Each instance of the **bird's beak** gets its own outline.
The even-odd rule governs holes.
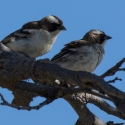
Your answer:
[[[105,40],[112,39],[112,37],[107,35],[105,36]]]
[[[66,30],[66,28],[62,25],[57,28],[60,30]]]

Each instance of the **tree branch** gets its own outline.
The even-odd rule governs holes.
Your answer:
[[[124,58],[120,61],[114,66],[108,70],[103,74],[102,73],[101,77],[104,78],[108,76],[112,76],[118,71],[125,71],[125,68],[120,68],[122,69],[118,68],[122,66],[121,65],[125,62],[125,58]]]
[[[87,93],[80,93],[80,95],[79,95],[82,100],[85,100],[85,98],[87,103],[91,103],[98,107],[102,110],[109,114],[116,116],[120,118],[125,119],[125,115],[122,115],[122,114],[118,109],[111,106],[105,101],[98,97]]]
[[[43,82],[52,84],[53,85],[57,86],[56,82],[54,85],[55,78],[56,79],[58,79],[62,85],[66,83],[66,84],[79,86],[80,88],[84,89],[86,88],[85,83],[90,82],[95,84],[95,85],[100,87],[106,94],[111,95],[118,97],[122,99],[125,99],[125,93],[108,84],[100,77],[96,75],[92,74],[88,72],[72,71],[62,68],[59,66],[50,62],[48,63],[43,60],[37,60],[35,64],[35,69],[34,77],[31,78],[34,80],[34,78],[36,82],[36,79],[39,84]]]
[[[29,92],[38,94],[40,96],[47,98],[56,98],[61,97],[67,94],[71,94],[69,95],[76,93],[84,92],[85,94],[85,92],[91,94],[95,95],[100,97],[111,101],[111,99],[110,98],[106,96],[101,94],[94,91],[89,90],[85,89],[75,88],[70,88],[58,87],[52,86],[45,84],[44,83],[40,85],[38,84],[33,84],[28,82],[22,81],[21,81],[15,85],[15,89],[17,89],[27,91]]]
[[[69,103],[73,108],[76,112],[78,114],[79,118],[76,123],[75,125],[104,125],[106,124],[99,119],[92,113],[91,113],[89,109],[87,108],[85,103],[87,102],[80,99],[82,98],[78,98],[80,97],[76,95],[78,94],[74,94],[72,95],[67,95],[63,98],[68,102],[69,102]]]
[[[119,90],[112,86],[107,84],[103,79],[96,75],[92,74],[88,72],[84,72],[76,71],[78,72],[68,70],[61,67],[49,61],[50,62],[46,62],[43,60],[39,60],[35,62],[35,60],[28,58],[21,54],[17,54],[16,52],[7,52],[4,50],[3,52],[2,48],[3,48],[1,44],[0,49],[2,50],[0,55],[1,64],[0,77],[0,85],[3,87],[9,88],[11,90],[14,88],[17,81],[22,81],[20,80],[31,78],[37,80],[39,84],[44,82],[48,84],[48,83],[52,85],[58,86],[55,82],[56,78],[57,79],[61,82],[61,85],[65,84],[65,83],[70,85],[75,84],[75,85],[80,87],[80,88],[84,89],[86,88],[85,83],[90,82],[91,82],[100,87],[106,94],[118,97],[122,99],[125,99],[125,93]],[[5,77],[6,75],[6,79]]]
[[[29,110],[29,111],[34,109],[37,110],[38,110],[44,106],[49,104],[50,103],[54,101],[55,100],[47,99],[38,105],[36,106],[32,106],[26,107],[18,106],[11,104],[6,101],[1,93],[0,92],[0,96],[2,101],[1,105],[9,106],[10,107],[15,108],[19,110]]]
[[[49,99],[53,101],[53,100],[57,98],[61,95],[66,94],[64,98],[72,105],[80,117],[78,121],[82,121],[81,124],[88,123],[97,124],[102,125],[105,123],[100,120],[93,114],[92,114],[86,106],[86,101],[84,105],[83,106],[83,102],[79,102],[82,100],[80,99],[75,99],[76,97],[72,95],[76,95],[78,94],[69,95],[67,90],[62,88],[64,84],[74,85],[79,87],[79,90],[77,89],[73,89],[68,92],[79,92],[80,89],[82,92],[87,91],[86,87],[90,88],[89,87],[89,85],[85,83],[92,83],[92,87],[96,87],[93,89],[98,90],[99,87],[103,92],[109,96],[109,97],[114,103],[118,109],[122,114],[121,116],[125,116],[125,110],[124,106],[125,102],[125,93],[119,90],[111,85],[107,84],[102,78],[96,75],[92,74],[88,72],[75,71],[71,71],[63,68],[49,61],[45,60],[39,60],[35,61],[35,60],[29,57],[24,57],[26,56],[15,52],[8,49],[0,43],[0,86],[11,90],[14,91],[20,86],[20,90],[26,90],[34,92],[39,93],[38,95],[43,95],[47,97],[51,97]],[[21,89],[21,83],[17,83],[20,81],[28,78],[32,78],[34,81],[38,82],[35,87],[37,88],[33,88],[35,84]],[[52,97],[48,90],[45,94],[42,86],[41,88],[42,82],[53,86],[49,88],[48,89],[53,89],[50,91],[54,93]],[[115,67],[112,71],[112,73],[111,73],[109,69],[109,74],[112,74],[119,70],[120,71],[124,69],[119,69]],[[124,59],[117,64],[117,66],[121,66],[125,59]],[[59,80],[61,84],[60,85],[55,82],[55,80]],[[89,89],[91,93],[91,92],[99,95],[99,93],[94,92]],[[47,104],[47,101],[45,101],[42,105]],[[71,98],[74,98],[74,100],[67,100]],[[102,94],[100,94],[100,96],[105,97],[107,96],[102,96]],[[39,108],[39,105],[34,108]],[[105,74],[101,76],[104,78]],[[84,109],[80,112],[81,108]],[[53,90],[57,90],[55,92],[55,94]],[[43,86],[46,88],[47,89],[47,86]],[[52,87],[54,86],[55,88]],[[6,105],[6,100],[5,103]],[[120,105],[123,104],[122,106]],[[84,118],[82,117],[85,116]]]
[[[112,80],[107,81],[107,83],[115,83],[116,80],[122,81],[123,80],[117,77],[116,77]]]
[[[116,97],[114,96],[110,96],[110,97],[117,108],[122,114],[124,117],[125,115],[125,98],[124,100]]]
[[[115,123],[112,121],[110,121],[105,124],[107,125],[123,125],[125,123]]]

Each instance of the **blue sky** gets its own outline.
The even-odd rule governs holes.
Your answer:
[[[0,41],[6,36],[12,32],[20,28],[26,22],[38,20],[44,17],[44,16],[52,14],[57,16],[62,19],[67,30],[60,33],[54,46],[51,51],[47,54],[39,58],[51,58],[60,51],[63,45],[73,40],[81,39],[86,32],[91,29],[97,29],[102,30],[108,35],[114,37],[106,43],[105,49],[106,53],[102,62],[94,72],[95,74],[100,75],[108,69],[114,65],[125,56],[125,45],[124,36],[125,30],[124,32],[125,26],[125,1],[123,0],[118,1],[110,0],[111,1],[105,0],[98,0],[94,1],[90,0],[81,0],[77,1],[69,0],[38,0],[34,1],[28,0],[20,0],[22,1],[16,0],[11,1],[5,0],[1,0],[0,13],[0,31],[1,35],[0,36]],[[27,125],[25,124],[36,125],[40,124],[47,125],[72,125],[77,121],[78,117],[74,110],[72,108],[66,101],[62,99],[59,99],[48,105],[37,111],[19,111],[15,109],[8,107],[4,106],[0,106],[0,124],[3,125]],[[109,121],[121,122],[125,122],[125,121],[113,116],[109,115],[92,105],[87,106],[100,118],[105,122],[111,120]],[[116,74],[118,77],[123,78],[122,82],[117,82],[113,85],[125,92],[125,84],[124,71]],[[0,89],[0,91],[5,97],[7,101],[11,102],[13,97],[11,92],[5,89]],[[30,104],[35,105],[42,101],[42,98],[37,98]],[[115,77],[111,77],[107,79],[112,79]]]

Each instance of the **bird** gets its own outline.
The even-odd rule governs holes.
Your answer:
[[[0,42],[10,49],[17,52],[23,53],[31,57],[35,58],[43,55],[50,51],[55,42],[58,35],[62,30],[66,30],[65,26],[63,24],[62,20],[57,17],[58,16],[52,15],[50,15],[45,17],[40,20],[31,22],[29,22],[23,25],[22,28],[12,33],[6,37]]]
[[[82,71],[93,72],[96,68],[101,62],[103,58],[104,52],[105,54],[104,46],[107,40],[111,39],[112,37],[105,34],[106,33],[100,30],[92,29],[85,34],[82,39],[73,41],[67,44],[65,44],[63,49],[50,60],[56,64],[57,64],[66,69],[68,69],[74,71]]]

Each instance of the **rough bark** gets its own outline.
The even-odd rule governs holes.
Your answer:
[[[116,68],[121,66],[125,61],[125,59],[122,60],[115,66],[102,75],[100,76],[95,75],[88,72],[83,72],[77,71],[79,72],[72,71],[62,68],[58,65],[54,64],[48,60],[36,60],[20,53],[16,53],[16,52],[10,50],[6,47],[0,43],[0,86],[7,89],[11,90],[14,94],[15,100],[14,98],[13,103],[17,105],[13,105],[8,103],[0,93],[0,95],[3,102],[2,104],[5,105],[10,106],[14,108],[29,110],[34,109],[38,109],[47,104],[61,97],[68,101],[77,113],[79,115],[79,119],[77,120],[76,125],[103,125],[107,124],[102,121],[89,110],[86,106],[87,103],[92,103],[94,104],[106,112],[116,116],[120,118],[125,119],[125,93],[119,90],[106,82],[103,78],[107,77],[106,76],[115,74],[115,72],[120,71],[125,69]],[[41,96],[46,98],[46,101],[45,101],[37,106],[33,107],[32,107],[28,106],[32,100],[32,98],[37,96]],[[115,104],[116,107],[114,107],[110,106],[107,102],[103,101],[101,98],[107,99],[111,101]],[[33,84],[31,84],[27,82],[21,81],[24,80],[28,79],[30,78],[36,82]],[[54,81],[59,79],[60,83],[60,84]],[[29,107],[19,107],[18,105],[21,105]],[[101,94],[100,91],[103,92],[104,95]],[[65,87],[65,85],[67,85],[70,87]],[[93,89],[97,91],[98,92],[94,92]],[[77,86],[77,88],[74,87]]]

